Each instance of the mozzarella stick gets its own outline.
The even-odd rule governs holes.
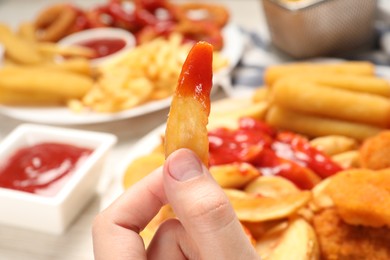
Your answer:
[[[364,124],[356,123],[333,119],[328,119],[310,115],[295,112],[275,106],[273,106],[266,115],[266,122],[275,127],[300,133],[311,137],[315,137],[331,135],[341,135],[351,137],[361,141],[369,137],[377,134],[384,129]]]
[[[89,77],[70,72],[51,69],[16,67],[8,67],[0,70],[0,89],[22,93],[30,94],[31,93],[49,94],[60,96],[65,99],[80,98],[93,86],[93,80]]]
[[[304,73],[308,74],[313,73],[340,73],[362,75],[374,75],[375,72],[373,64],[369,62],[360,61],[352,62],[344,62],[328,64],[324,63],[293,63],[282,65],[276,65],[268,68],[265,72],[264,78],[267,86],[273,85],[276,81],[282,77],[289,75],[293,75],[299,73]]]
[[[388,127],[390,120],[390,102],[388,98],[365,93],[361,93],[335,88],[323,86],[309,82],[293,81],[288,81],[280,80],[272,89],[272,96],[274,104],[296,111],[304,113],[327,117],[361,123],[370,124],[382,127]]]
[[[299,73],[294,75],[285,77],[275,82],[276,85],[278,81],[283,81],[285,80],[310,82],[325,86],[334,87],[357,92],[361,92],[390,97],[390,83],[388,80],[381,78],[365,75],[352,75],[348,74],[328,73],[313,73],[309,74],[303,73]]]

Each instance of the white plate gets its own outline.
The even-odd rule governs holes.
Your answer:
[[[98,113],[94,112],[74,113],[66,107],[34,107],[10,106],[0,105],[0,113],[16,119],[30,122],[50,124],[61,125],[76,125],[100,123],[135,117],[139,116],[166,108],[170,105],[171,98],[149,102],[143,105],[127,110],[115,113]],[[242,34],[237,25],[229,24],[223,29],[224,47],[221,52],[224,57],[228,58],[229,62],[229,67],[214,75],[214,88],[218,86],[220,81],[224,79],[227,74],[236,66],[240,59],[243,52],[244,44]]]

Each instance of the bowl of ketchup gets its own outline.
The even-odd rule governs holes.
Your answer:
[[[106,156],[116,141],[116,137],[112,134],[30,124],[21,124],[0,143],[0,203],[2,210],[0,217],[0,223],[59,235],[65,231],[81,210],[96,193]]]
[[[94,51],[92,52],[94,53],[90,59],[92,65],[99,65],[104,62],[120,55],[124,52],[130,49],[135,47],[136,43],[135,37],[129,32],[125,30],[117,28],[106,28],[97,28],[85,30],[72,34],[60,40],[58,43],[61,46],[77,46],[86,47]]]

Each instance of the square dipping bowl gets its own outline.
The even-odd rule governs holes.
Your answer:
[[[14,226],[54,234],[63,234],[75,218],[86,205],[97,193],[97,188],[100,177],[103,171],[105,159],[111,149],[117,141],[116,136],[112,134],[39,125],[29,124],[22,124],[13,130],[0,144],[0,169],[5,165],[7,161],[16,152],[22,148],[42,143],[60,143],[89,149],[93,151],[79,163],[54,196],[48,196],[21,191],[8,188],[0,188],[0,206],[1,204],[0,224]]]

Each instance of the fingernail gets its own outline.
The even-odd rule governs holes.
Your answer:
[[[168,166],[168,172],[175,180],[183,182],[189,180],[198,176],[202,175],[202,165],[200,161],[197,157],[192,151],[185,149],[181,149],[171,155]]]

